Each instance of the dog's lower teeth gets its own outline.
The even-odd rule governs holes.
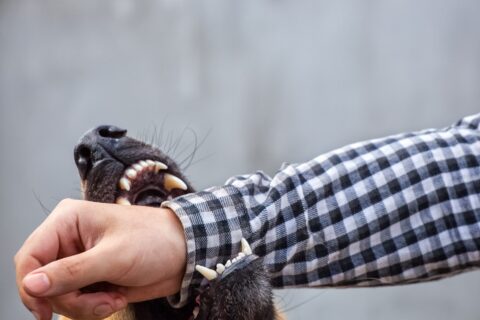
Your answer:
[[[242,252],[246,255],[250,255],[252,254],[252,250],[249,244],[245,238],[242,238],[241,241],[241,247]]]
[[[139,164],[133,164],[132,167],[138,172],[142,171],[143,169],[143,167]]]
[[[116,200],[116,204],[123,205],[131,205],[131,204],[128,199],[122,197],[118,197]]]
[[[218,274],[222,274],[224,272],[225,268],[225,266],[224,265],[219,263],[219,264],[216,265],[216,271]]]
[[[206,279],[210,281],[216,279],[218,275],[215,270],[210,269],[206,267],[200,265],[196,265],[195,269],[205,277]]]

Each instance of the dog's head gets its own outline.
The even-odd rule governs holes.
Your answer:
[[[158,148],[127,136],[127,131],[114,126],[100,126],[85,133],[75,148],[74,156],[81,180],[83,196],[85,200],[126,205],[138,205],[159,207],[162,202],[195,191],[175,162]],[[200,270],[210,281],[206,287],[198,289],[198,296],[192,299],[185,307],[178,309],[171,308],[164,298],[133,305],[136,320],[157,319],[166,319],[185,320],[200,319],[204,320],[223,319],[254,320],[258,319],[269,320],[274,318],[274,312],[271,289],[268,276],[260,259],[251,253],[245,242],[243,252],[215,271],[206,269]]]
[[[81,138],[74,151],[74,156],[81,180],[82,190],[84,194],[84,199],[92,201],[123,204],[125,205],[132,204],[158,207],[164,201],[193,191],[192,187],[181,172],[176,163],[160,150],[152,146],[127,136],[127,131],[113,126],[100,126],[89,131]]]

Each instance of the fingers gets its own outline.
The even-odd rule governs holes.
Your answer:
[[[16,271],[16,282],[18,289],[20,297],[23,303],[34,315],[36,319],[51,319],[52,315],[52,309],[48,302],[44,299],[31,296],[25,290],[23,286],[23,279],[25,274],[30,271],[40,267],[40,264],[38,260],[30,256],[25,257],[20,259],[18,255],[15,258],[15,262],[17,266]]]
[[[109,280],[111,266],[104,261],[101,246],[98,246],[85,252],[55,261],[37,269],[23,278],[22,285],[23,289],[30,295],[38,297],[56,296],[61,295],[78,290],[78,289],[97,282]]]
[[[53,308],[56,313],[61,314],[76,320],[89,319],[89,320],[98,319],[103,319],[118,311],[122,310],[127,306],[127,302],[126,298],[117,292],[103,292],[83,294],[78,291],[76,292],[48,299]]]

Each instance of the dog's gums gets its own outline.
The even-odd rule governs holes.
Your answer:
[[[139,205],[157,207],[163,202],[195,191],[179,168],[177,164],[159,149],[153,146],[126,136],[127,131],[114,126],[101,126],[87,132],[80,140],[75,148],[74,155],[81,180],[82,191],[84,199],[97,202],[116,203],[122,205]],[[173,308],[168,301],[164,298],[129,305],[126,310],[118,312],[107,319],[114,320],[231,320],[266,320],[281,319],[274,307],[269,277],[260,258],[253,253],[246,239],[241,240],[241,251],[223,264],[219,262],[214,268],[197,265],[195,270],[208,280],[206,286],[197,288],[186,305],[180,308]]]

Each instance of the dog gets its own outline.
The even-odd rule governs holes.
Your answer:
[[[158,148],[127,136],[127,130],[108,125],[104,125],[90,130],[82,136],[74,150],[74,157],[80,177],[83,196],[84,200],[125,205],[139,205],[157,207],[163,202],[195,191],[192,186],[180,170],[178,164]],[[178,309],[171,307],[167,300],[163,298],[128,305],[126,309],[114,314],[106,319],[113,320],[245,320],[281,320],[285,318],[275,309],[269,276],[260,258],[253,253],[246,240],[242,239],[242,251],[235,257],[213,270],[200,266],[195,269],[209,280],[209,285],[198,289],[198,295],[191,298],[186,305]],[[99,290],[100,283],[84,290]],[[60,320],[70,320],[62,316]]]

